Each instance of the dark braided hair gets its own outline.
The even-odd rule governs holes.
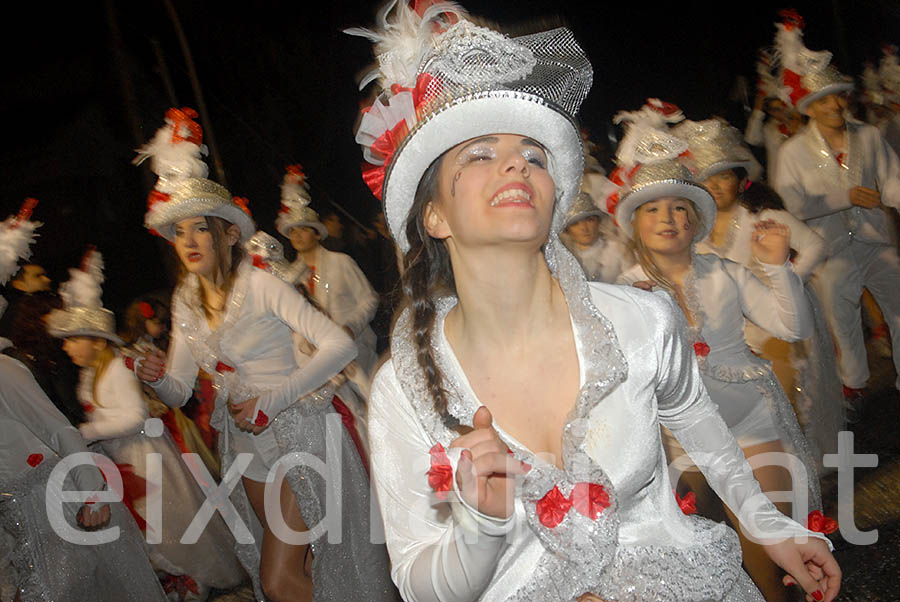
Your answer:
[[[409,306],[412,316],[411,332],[416,349],[418,363],[424,374],[427,386],[437,412],[443,416],[447,417],[447,399],[443,384],[443,377],[435,359],[432,343],[433,330],[436,316],[435,298],[442,294],[455,294],[456,290],[449,254],[442,241],[433,238],[425,231],[424,214],[427,204],[437,198],[438,176],[442,160],[442,155],[430,165],[421,178],[405,226],[406,235],[410,246],[403,259],[404,271],[401,280],[403,295],[402,309]]]

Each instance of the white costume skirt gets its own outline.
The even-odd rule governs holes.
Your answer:
[[[186,466],[168,432],[152,438],[141,432],[133,435],[98,442],[102,450],[119,465],[130,465],[136,478],[145,479],[147,475],[147,454],[160,454],[162,458],[162,524],[160,542],[148,545],[150,558],[154,568],[177,576],[188,575],[200,586],[228,589],[237,586],[245,577],[234,551],[234,539],[218,512],[213,515],[195,544],[181,544],[180,540],[205,500],[205,496]],[[146,498],[133,502],[134,510],[146,520]],[[203,466],[202,460],[197,459],[198,466]],[[146,530],[155,529],[149,523]]]
[[[47,458],[41,465],[25,473],[13,482],[0,483],[4,495],[0,499],[0,528],[6,532],[4,540],[14,546],[9,552],[13,571],[5,573],[15,580],[22,602],[120,602],[124,600],[138,600],[150,602],[164,602],[166,598],[146,554],[140,531],[124,505],[117,503],[110,504],[111,520],[108,527],[119,527],[119,536],[115,541],[97,545],[81,545],[64,541],[53,529],[47,517],[46,502],[47,480],[56,462],[56,458]],[[81,533],[74,518],[81,505],[75,503],[65,503],[64,512],[68,523]],[[65,488],[76,489],[71,479],[67,479]]]

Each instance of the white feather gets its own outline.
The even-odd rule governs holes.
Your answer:
[[[96,249],[87,253],[80,268],[69,268],[70,280],[59,285],[59,293],[66,307],[84,307],[97,309],[102,307],[102,290],[101,285],[104,280],[103,270],[104,266],[102,256]]]
[[[11,216],[0,224],[0,285],[5,284],[19,269],[18,265],[20,260],[27,259],[31,256],[30,248],[36,238],[35,229],[43,224],[26,220],[21,221],[15,216]]]

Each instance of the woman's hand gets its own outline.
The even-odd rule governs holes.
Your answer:
[[[166,358],[166,354],[160,350],[157,349],[146,354],[140,359],[136,372],[139,379],[150,384],[157,381],[165,374]]]
[[[811,537],[806,543],[800,544],[791,539],[773,544],[764,545],[764,550],[775,563],[788,573],[782,580],[786,586],[797,584],[806,592],[806,602],[832,602],[839,592],[841,580],[841,571],[836,561],[823,540]]]
[[[109,523],[111,516],[111,511],[109,505],[105,505],[95,511],[93,505],[85,504],[79,510],[76,516],[76,520],[81,528],[87,531],[93,531],[98,530],[104,527]]]
[[[531,467],[527,464],[518,460],[509,453],[509,449],[501,440],[492,423],[492,415],[486,407],[480,407],[473,417],[473,431],[454,440],[449,447],[464,448],[457,466],[456,476],[458,491],[465,502],[483,514],[502,519],[508,518],[514,512],[514,497],[516,485],[515,476],[527,473]]]
[[[239,403],[233,403],[230,399],[228,403],[229,411],[233,418],[238,429],[247,432],[258,434],[267,428],[268,424],[259,426],[252,423],[251,420],[256,414],[256,407],[259,397],[254,397]]]
[[[653,288],[657,286],[655,282],[648,280],[643,280],[641,281],[637,281],[631,284],[633,287],[650,292],[652,292]]]
[[[755,258],[764,264],[783,265],[787,260],[790,253],[790,227],[772,220],[763,220],[755,224],[751,239],[751,250]]]

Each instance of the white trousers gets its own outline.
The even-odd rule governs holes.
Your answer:
[[[900,375],[900,256],[894,246],[865,244],[854,240],[849,246],[826,260],[819,269],[814,280],[814,286],[824,308],[827,320],[838,347],[840,379],[845,386],[853,388],[864,388],[870,376],[862,327],[860,299],[863,287],[868,288],[883,313],[890,332],[895,366]],[[900,376],[894,385],[900,390]]]

